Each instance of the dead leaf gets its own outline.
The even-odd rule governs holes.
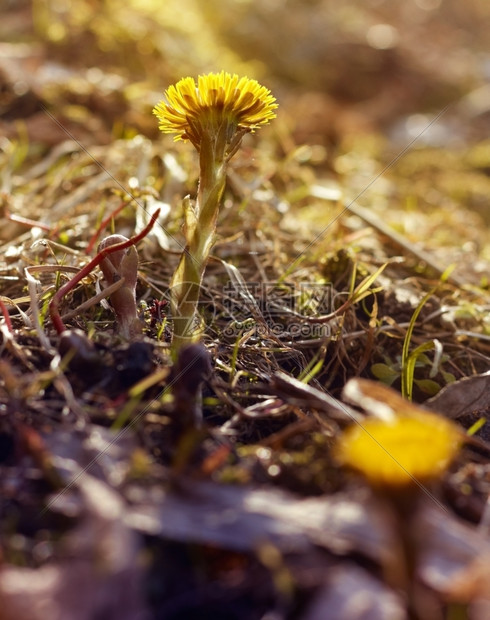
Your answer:
[[[308,552],[315,544],[341,555],[353,551],[364,554],[377,562],[390,548],[390,536],[382,514],[366,493],[361,500],[343,494],[327,497],[302,499],[274,488],[259,488],[225,485],[209,482],[188,481],[180,483],[179,487],[165,491],[160,488],[147,491],[147,497],[143,500],[141,489],[135,490],[134,504],[126,513],[126,523],[142,532],[181,542],[207,544],[238,551],[253,551],[262,540],[270,542],[283,552]]]
[[[448,417],[455,419],[472,412],[488,410],[490,407],[490,371],[482,374],[466,377],[448,385],[441,390],[437,395],[427,401],[424,405],[433,410],[442,413]]]
[[[356,564],[350,563],[333,570],[325,585],[316,596],[302,620],[405,620],[407,616],[401,598],[364,570],[360,569]]]
[[[149,616],[145,607],[142,583],[143,570],[138,560],[139,543],[137,535],[129,529],[123,520],[123,502],[108,485],[85,474],[76,479],[83,499],[83,515],[80,525],[63,540],[62,558],[58,562],[37,568],[32,568],[4,565],[0,571],[0,620],[92,620],[97,617],[112,620],[148,620]]]
[[[480,532],[430,506],[420,512],[418,528],[424,534],[420,557],[419,572],[425,583],[448,599],[463,602],[472,602],[489,599],[488,582],[490,575],[490,541]]]

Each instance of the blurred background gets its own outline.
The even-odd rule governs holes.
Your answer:
[[[53,145],[63,136],[39,115],[43,102],[85,139],[102,143],[132,130],[156,136],[154,119],[147,114],[169,84],[184,76],[223,69],[256,78],[271,88],[281,103],[281,114],[288,118],[296,141],[332,146],[350,132],[381,130],[391,139],[401,142],[416,135],[444,105],[453,104],[437,129],[424,139],[440,144],[473,139],[488,131],[490,108],[490,52],[489,48],[490,4],[487,0],[346,0],[164,0],[0,0],[0,130],[9,137],[19,131],[18,120],[26,121],[31,140]]]
[[[25,170],[58,143],[74,138],[85,148],[143,134],[168,150],[187,145],[173,145],[171,136],[160,136],[152,110],[170,84],[185,76],[223,70],[255,78],[272,90],[280,105],[278,119],[253,137],[262,163],[268,159],[275,192],[281,203],[299,207],[299,218],[314,218],[317,231],[322,211],[330,223],[332,214],[305,197],[315,182],[341,192],[346,201],[354,200],[377,211],[410,241],[418,242],[423,234],[432,247],[441,246],[443,264],[448,262],[445,252],[461,246],[464,255],[454,255],[473,269],[478,257],[489,257],[488,240],[482,221],[489,224],[490,166],[490,2],[484,0],[309,0],[53,0],[0,0],[0,148],[14,172]],[[488,268],[482,265],[474,281],[479,281]]]

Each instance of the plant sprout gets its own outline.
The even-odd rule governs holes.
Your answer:
[[[143,325],[137,315],[136,290],[138,266],[138,254],[134,245],[130,247],[113,253],[107,256],[101,261],[100,266],[107,284],[110,285],[124,278],[124,284],[110,295],[110,299],[117,321],[120,333],[124,338],[131,339],[142,333]],[[128,241],[127,237],[117,234],[113,234],[103,239],[98,246],[98,252],[116,244]]]
[[[277,105],[269,90],[254,80],[223,72],[198,76],[197,85],[193,78],[187,77],[166,89],[165,98],[157,104],[153,111],[159,121],[159,127],[163,133],[176,134],[174,140],[189,140],[198,152],[200,169],[197,199],[194,205],[188,198],[184,200],[184,230],[186,245],[171,282],[171,307],[174,325],[173,348],[176,353],[184,344],[193,342],[198,337],[194,325],[201,281],[214,240],[220,203],[225,188],[227,165],[239,147],[244,134],[251,132],[275,118]]]
[[[56,291],[49,304],[49,314],[54,327],[60,336],[67,330],[59,313],[59,307],[62,300],[67,294],[73,290],[78,283],[92,271],[95,267],[99,265],[110,255],[118,252],[122,252],[135,245],[149,233],[158,217],[160,213],[160,209],[158,209],[152,216],[147,226],[138,234],[131,238],[118,243],[114,243],[107,246],[100,250],[94,258],[88,263],[70,280]]]

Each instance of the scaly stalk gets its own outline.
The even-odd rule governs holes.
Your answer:
[[[196,320],[196,311],[199,299],[200,287],[210,252],[214,243],[219,209],[226,182],[226,164],[222,155],[217,162],[216,152],[209,137],[205,136],[201,143],[200,152],[200,179],[195,209],[189,200],[184,201],[186,246],[171,282],[171,306],[174,326],[173,347],[175,352],[185,345],[195,341],[199,335],[199,327],[195,326]]]

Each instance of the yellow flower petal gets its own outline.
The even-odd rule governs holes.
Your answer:
[[[418,482],[426,482],[439,477],[447,468],[457,453],[463,441],[463,434],[457,426],[445,418],[423,410],[407,403],[405,411],[391,420],[372,418],[350,427],[342,436],[337,446],[337,457],[344,464],[359,471],[375,486],[401,487]]]
[[[225,124],[234,130],[239,129],[251,132],[275,118],[276,101],[268,89],[254,80],[223,72],[198,76],[197,84],[191,76],[184,78],[166,90],[164,99],[155,106],[153,113],[158,117],[160,130],[165,133],[176,133],[175,140],[191,140],[195,146],[199,147],[202,132],[219,131]]]

